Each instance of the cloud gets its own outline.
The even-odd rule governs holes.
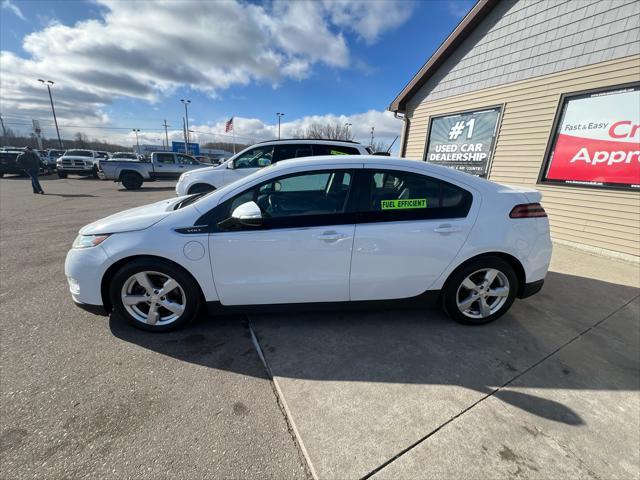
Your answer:
[[[473,6],[475,2],[474,0],[446,0],[445,7],[448,13],[454,17],[458,19],[462,19],[469,12]]]
[[[54,21],[23,38],[24,57],[4,50],[0,55],[0,65],[3,81],[0,91],[0,109],[3,113],[39,116],[48,116],[47,96],[35,79],[43,78],[55,81],[54,93],[58,117],[76,122],[105,121],[104,112],[116,99],[126,97],[155,102],[180,88],[190,88],[215,97],[220,91],[236,86],[260,82],[278,86],[287,78],[301,80],[311,75],[316,64],[331,68],[356,68],[358,61],[351,58],[346,32],[354,32],[369,43],[407,19],[411,10],[410,3],[382,0],[374,2],[351,2],[274,1],[261,5],[236,1],[216,2],[172,1],[150,2],[125,2],[117,0],[98,0],[99,17],[78,22],[71,26]],[[2,6],[21,16],[20,10],[9,0],[4,0]]]
[[[398,1],[388,0],[323,0],[323,5],[329,13],[334,24],[355,32],[368,44],[374,43],[383,32],[394,30],[410,18],[416,2],[409,0]]]
[[[396,119],[391,112],[385,111],[369,110],[369,111],[348,116],[331,114],[307,116],[281,123],[281,138],[291,138],[315,123],[323,124],[332,123],[344,124],[348,122],[352,124],[351,131],[354,135],[354,140],[366,145],[370,144],[371,134],[371,126],[375,127],[375,142],[381,141],[389,145],[400,134],[402,126],[401,120]],[[267,123],[257,118],[234,117],[235,138],[238,144],[249,144],[277,138],[278,130],[277,122]],[[228,117],[210,124],[200,124],[190,125],[192,141],[201,143],[221,141],[230,142],[234,139],[232,134],[225,133],[225,127]],[[142,129],[139,138],[141,144],[162,144],[165,135],[163,130],[146,131]],[[120,133],[115,133],[107,136],[113,140],[128,145],[134,145],[136,136],[132,132]],[[183,141],[183,130],[174,128],[168,131],[169,140]],[[397,153],[399,144],[396,140],[392,151]]]
[[[16,5],[10,0],[2,0],[1,7],[2,9],[6,9],[12,12],[15,16],[19,17],[22,21],[27,21],[26,17],[23,14],[19,7]]]

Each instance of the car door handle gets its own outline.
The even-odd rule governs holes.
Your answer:
[[[346,238],[346,235],[333,231],[327,231],[317,235],[315,237],[320,240],[322,240],[328,242],[332,242],[340,240]]]
[[[434,232],[443,234],[450,233],[458,232],[462,229],[458,226],[453,225],[449,224],[442,224],[435,228],[434,227]]]

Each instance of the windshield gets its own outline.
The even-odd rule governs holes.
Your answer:
[[[93,155],[91,151],[83,150],[69,150],[65,152],[65,156],[79,156],[92,157]]]
[[[50,150],[49,152],[49,156],[54,157],[58,157],[64,154],[64,151],[60,150]]]

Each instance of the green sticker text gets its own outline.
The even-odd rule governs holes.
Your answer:
[[[414,209],[419,208],[427,208],[427,199],[400,199],[398,200],[381,200],[381,209],[384,210]]]

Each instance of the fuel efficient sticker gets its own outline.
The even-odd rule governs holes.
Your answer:
[[[381,200],[381,209],[384,210],[414,209],[419,208],[427,208],[427,200],[423,198],[424,199],[410,199],[388,200]]]

